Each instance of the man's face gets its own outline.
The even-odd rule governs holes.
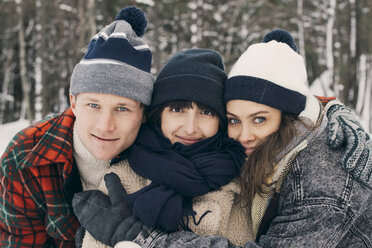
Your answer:
[[[143,117],[143,107],[140,102],[124,97],[109,94],[91,93],[81,93],[76,96],[70,96],[71,107],[76,119],[75,127],[82,142],[91,154],[98,160],[111,160],[121,152],[131,146],[136,139]]]

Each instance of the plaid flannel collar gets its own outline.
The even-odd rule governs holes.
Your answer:
[[[22,133],[19,134],[19,140],[24,139],[22,143],[18,145],[19,150],[27,154],[18,164],[18,169],[34,166],[43,166],[58,163],[69,165],[69,172],[71,168],[73,159],[72,134],[75,118],[75,117],[70,107],[65,112],[38,123],[36,123]]]

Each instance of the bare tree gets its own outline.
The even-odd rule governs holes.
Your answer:
[[[18,16],[18,32],[19,52],[20,74],[21,82],[22,84],[23,96],[21,112],[21,116],[20,114],[21,119],[25,119],[27,118],[31,123],[34,119],[33,113],[32,115],[31,111],[30,98],[30,90],[29,86],[30,84],[28,81],[27,76],[26,57],[25,40],[23,24],[23,14],[22,1],[20,0],[16,0],[16,5],[17,3],[16,9]]]
[[[298,47],[300,55],[304,58],[306,58],[305,45],[304,27],[303,16],[303,0],[297,0],[297,19],[298,33],[299,47]],[[305,62],[306,64],[306,59]]]
[[[4,72],[3,80],[2,91],[0,95],[0,124],[3,124],[5,119],[5,115],[6,103],[8,102],[12,102],[14,101],[14,97],[8,93],[11,77],[11,62],[13,59],[13,55],[14,53],[12,49],[6,48],[5,49],[5,53],[6,59],[5,57],[5,62],[3,65],[3,74]]]
[[[329,82],[333,82],[333,85],[335,96],[338,97],[339,86],[338,85],[337,78],[334,77],[334,67],[333,40],[333,32],[334,24],[336,16],[336,0],[329,0],[328,16],[326,34],[326,59],[327,63],[328,79]]]

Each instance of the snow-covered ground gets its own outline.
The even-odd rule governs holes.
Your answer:
[[[21,120],[19,121],[13,122],[1,125],[0,126],[0,156],[2,155],[6,148],[9,142],[16,133],[26,127],[30,124],[29,121],[25,120]]]

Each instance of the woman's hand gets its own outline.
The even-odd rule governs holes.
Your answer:
[[[372,169],[372,141],[370,135],[363,129],[356,116],[351,109],[340,103],[333,103],[334,101],[330,102],[331,106],[328,108],[327,115],[329,121],[327,126],[328,136],[328,145],[334,149],[346,146],[346,150],[342,160],[343,161],[342,166],[354,176],[358,180],[372,187],[372,177],[370,172]]]

